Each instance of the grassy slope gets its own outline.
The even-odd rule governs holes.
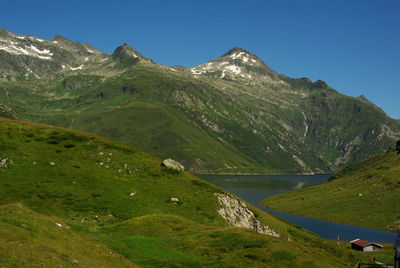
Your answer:
[[[94,267],[109,267],[113,266],[124,267],[136,266],[130,261],[116,252],[111,250],[103,244],[84,237],[71,230],[61,219],[47,216],[34,212],[20,204],[14,203],[0,206],[0,267],[65,267],[69,266]]]
[[[204,77],[198,79],[162,66],[140,63],[123,70],[118,76],[105,77],[88,74],[79,74],[51,79],[18,81],[12,82],[0,81],[0,104],[12,108],[12,114],[0,111],[6,117],[13,116],[25,120],[84,130],[129,144],[164,158],[172,156],[197,173],[283,173],[326,172],[385,150],[399,132],[400,125],[375,108],[359,99],[344,96],[330,89],[309,89],[312,84],[285,86],[281,88],[262,87]]]
[[[87,267],[92,258],[104,259],[104,266],[122,266],[129,261],[144,267],[241,267],[245,266],[258,267],[349,267],[359,260],[366,261],[364,256],[319,238],[312,234],[297,228],[250,206],[258,216],[259,220],[282,235],[280,239],[262,235],[247,230],[229,227],[217,212],[219,205],[213,193],[223,191],[186,173],[178,174],[160,166],[160,159],[127,146],[85,133],[47,126],[24,123],[0,118],[0,158],[12,159],[9,168],[0,168],[0,190],[2,239],[0,243],[0,260],[8,265],[21,266],[31,259],[38,260],[32,265],[41,266],[68,265],[75,260]],[[118,253],[113,258],[104,256],[104,249],[108,248]],[[51,248],[42,257],[37,256],[44,245]],[[15,250],[14,244],[21,244],[29,250]],[[99,249],[88,252],[79,247],[93,248],[96,244]],[[181,202],[177,205],[169,200],[176,196]],[[65,242],[58,237],[68,236]],[[11,205],[18,203],[24,206]],[[119,253],[128,259],[121,258]]]
[[[267,198],[261,203],[270,208],[289,213],[321,218],[325,220],[383,229],[399,230],[400,220],[400,205],[399,201],[400,191],[400,155],[391,151],[386,153],[378,155],[369,159],[350,166],[342,170],[335,175],[336,179],[320,185],[301,190]]]

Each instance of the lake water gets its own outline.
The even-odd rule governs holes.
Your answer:
[[[358,238],[370,241],[385,243],[394,243],[397,237],[396,233],[386,231],[343,224],[329,222],[309,217],[292,215],[271,210],[264,207],[258,203],[263,199],[269,196],[275,195],[323,183],[329,179],[330,175],[225,175],[197,174],[197,176],[234,194],[254,205],[259,208],[293,223],[303,228],[313,232],[326,239],[333,240],[338,239],[348,241]]]

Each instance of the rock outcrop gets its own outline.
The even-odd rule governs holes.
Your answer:
[[[229,194],[216,193],[213,195],[217,196],[219,202],[222,207],[217,211],[229,224],[233,226],[238,227],[249,229],[257,232],[275,237],[280,237],[280,235],[273,230],[267,226],[263,225],[256,217],[252,211],[248,208],[244,202],[240,200]]]
[[[6,158],[2,159],[0,159],[0,168],[9,168],[12,163],[12,161],[10,159]]]
[[[166,167],[169,168],[179,171],[184,171],[184,166],[178,162],[172,159],[167,159],[163,160],[161,165]]]
[[[396,150],[399,155],[400,153],[400,140],[398,140],[396,144]]]

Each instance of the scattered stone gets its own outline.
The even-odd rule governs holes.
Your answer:
[[[55,166],[56,164],[53,162],[49,162],[50,167],[51,166]]]
[[[104,155],[104,153],[103,152],[99,152],[99,155]]]
[[[10,165],[14,163],[9,159],[7,158],[4,159],[0,159],[0,168],[10,168]]]
[[[263,234],[269,235],[275,237],[280,237],[280,235],[270,228],[264,225],[259,221],[251,210],[247,208],[246,204],[242,201],[231,195],[227,194],[218,193],[214,193],[215,196],[217,196],[219,202],[222,207],[217,211],[227,222],[233,226],[238,227],[249,229],[257,232]]]
[[[163,160],[161,165],[166,167],[169,168],[179,171],[184,171],[184,166],[178,162],[172,159],[167,159]]]
[[[175,197],[171,197],[170,200],[170,201],[175,203],[176,204],[180,203],[179,199]]]
[[[58,227],[62,227],[62,224],[55,222],[55,223]]]
[[[129,169],[127,164],[125,162],[124,167],[124,171],[125,169],[127,173],[131,174],[134,172],[130,169]]]
[[[360,193],[359,192],[358,196],[361,197],[364,195]]]
[[[130,195],[131,196],[135,196],[137,192],[133,189],[132,188]]]

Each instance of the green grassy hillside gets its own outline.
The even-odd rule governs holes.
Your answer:
[[[349,250],[291,225],[248,205],[261,223],[279,234],[279,238],[245,229],[232,227],[217,213],[221,206],[215,194],[225,192],[185,172],[177,172],[160,165],[160,159],[128,146],[82,132],[0,118],[0,265],[13,267],[30,265],[43,267],[66,266],[135,267],[136,264],[143,267],[350,267],[358,261],[367,261],[364,255]],[[170,198],[179,198],[177,203]]]
[[[103,244],[82,236],[74,231],[62,220],[53,216],[47,216],[34,212],[28,208],[18,203],[0,206],[0,267],[67,267],[71,266],[86,267],[138,267],[126,258],[109,248]]]
[[[400,155],[393,151],[372,157],[367,160],[357,163],[346,168],[335,174],[334,179],[324,184],[272,197],[265,199],[262,203],[269,208],[289,213],[320,218],[325,220],[382,229],[386,229],[396,231],[400,231],[400,204],[399,200],[400,192]]]

